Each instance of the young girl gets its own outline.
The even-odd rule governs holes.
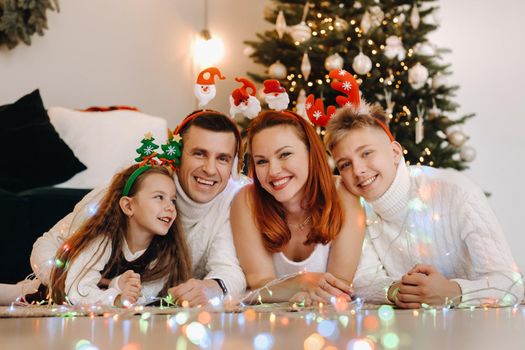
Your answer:
[[[260,295],[263,301],[285,301],[299,296],[306,301],[327,301],[333,296],[345,296],[348,300],[351,293],[350,285],[359,260],[364,232],[364,214],[357,198],[345,190],[343,186],[337,186],[329,168],[325,150],[314,128],[301,117],[290,111],[268,111],[260,114],[250,125],[247,138],[250,154],[249,170],[255,184],[243,188],[234,200],[231,216],[235,244],[241,265],[246,275],[249,288],[256,289],[277,278],[299,272],[307,271],[274,287],[271,292],[265,291]]]
[[[97,303],[108,305],[122,306],[132,304],[145,304],[156,300],[158,296],[167,296],[167,289],[187,280],[190,276],[190,261],[188,249],[180,228],[175,219],[177,214],[175,207],[176,187],[172,176],[168,168],[157,166],[141,166],[137,164],[126,169],[115,176],[95,215],[86,221],[65,243],[56,256],[56,262],[51,275],[50,293],[52,301],[56,303],[90,304]]]

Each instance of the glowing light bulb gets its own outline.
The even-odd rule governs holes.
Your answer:
[[[212,66],[218,63],[224,56],[225,50],[224,45],[221,39],[217,37],[211,37],[211,36],[208,30],[203,30],[200,34],[196,39],[194,44],[193,53],[195,63],[201,67],[207,67]]]

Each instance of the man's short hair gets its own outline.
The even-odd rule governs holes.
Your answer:
[[[207,130],[217,132],[232,132],[235,137],[236,141],[236,148],[235,152],[237,153],[240,151],[238,145],[240,145],[242,140],[239,139],[239,132],[236,125],[234,121],[222,113],[209,110],[211,111],[196,111],[190,114],[187,118],[199,113],[196,117],[192,118],[187,122],[180,128],[179,133],[181,137],[188,131],[191,126],[195,126]]]
[[[350,130],[361,129],[368,127],[376,128],[380,130],[384,130],[382,126],[378,123],[378,120],[385,124],[386,124],[386,114],[382,107],[379,104],[369,105],[363,102],[361,106],[357,108],[352,106],[348,106],[338,109],[330,119],[326,127],[326,134],[324,138],[325,144],[329,151],[333,150],[337,144]]]

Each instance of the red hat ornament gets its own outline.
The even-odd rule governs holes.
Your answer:
[[[218,68],[214,67],[210,67],[201,71],[198,76],[194,89],[194,93],[199,102],[199,108],[203,108],[214,98],[216,94],[215,79],[217,77],[222,80],[226,79],[221,73]]]

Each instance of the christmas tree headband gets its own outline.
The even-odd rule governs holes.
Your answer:
[[[368,105],[366,104],[361,105],[359,87],[355,78],[350,73],[343,69],[334,69],[329,72],[329,77],[332,78],[331,87],[335,90],[343,93],[347,96],[340,95],[336,97],[336,102],[341,108],[346,107],[357,109],[365,107],[368,112]],[[328,106],[325,113],[323,100],[320,98],[315,99],[315,95],[311,94],[307,97],[305,107],[309,120],[316,125],[324,127],[332,117],[336,110],[336,106],[330,105]],[[385,132],[391,141],[395,141],[395,139],[385,124],[381,120],[374,118],[377,123]]]
[[[182,144],[180,136],[177,134],[173,135],[169,129],[168,131],[168,139],[167,143],[160,146],[163,152],[164,153],[158,154],[155,150],[160,147],[154,143],[154,139],[151,133],[147,133],[141,141],[142,145],[135,151],[140,155],[134,160],[139,163],[139,167],[132,173],[126,182],[123,191],[122,196],[127,196],[136,180],[141,174],[155,166],[165,166],[174,171],[175,167],[179,165],[180,161]]]

